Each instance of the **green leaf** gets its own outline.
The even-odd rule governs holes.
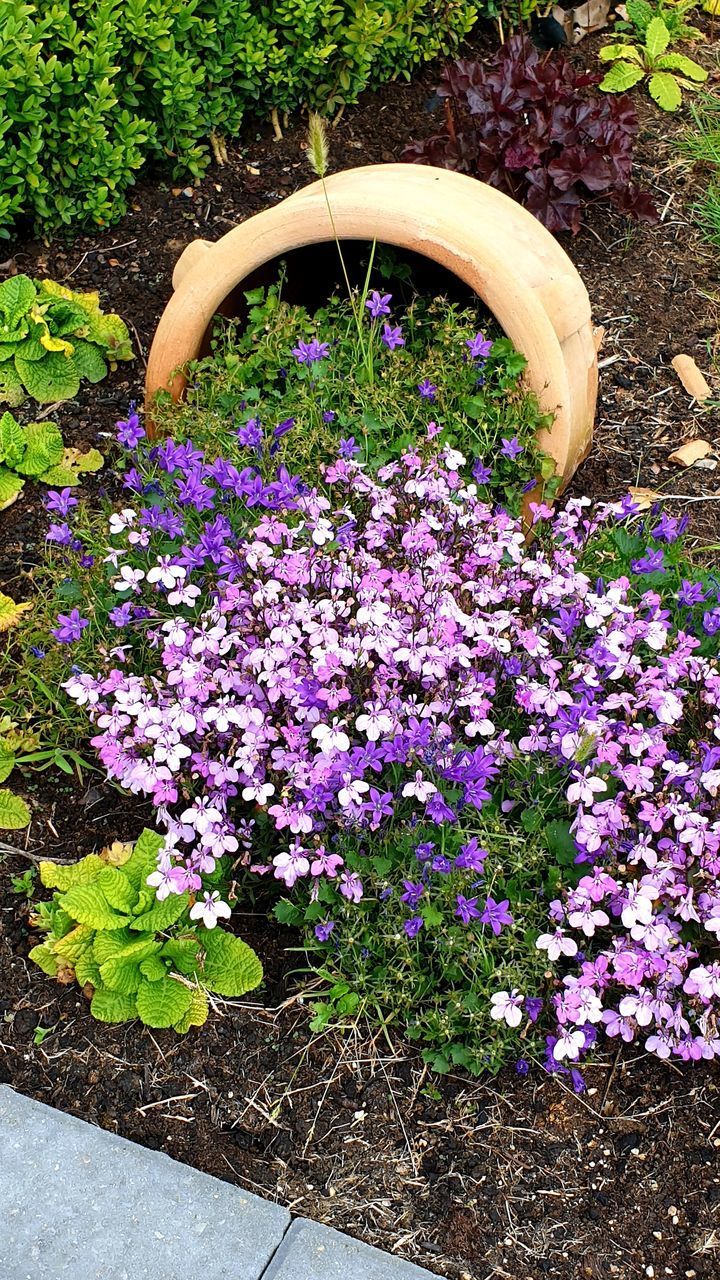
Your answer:
[[[104,465],[104,458],[98,449],[92,448],[74,458],[74,465],[80,473],[90,472],[94,473],[102,469]]]
[[[643,68],[627,61],[618,61],[613,64],[600,83],[599,88],[604,91],[617,93],[624,92],[639,82],[644,76]]]
[[[169,960],[176,970],[186,976],[194,976],[199,969],[198,956],[200,948],[197,938],[193,935],[188,937],[168,939],[164,944],[160,954]]]
[[[16,758],[15,753],[0,746],[0,783],[4,782],[9,776],[15,766]]]
[[[209,1009],[206,993],[199,989],[190,990],[190,1002],[187,1009],[178,1021],[173,1024],[174,1030],[181,1034],[187,1033],[191,1026],[202,1026],[207,1020]]]
[[[99,971],[102,984],[112,990],[125,995],[131,995],[137,992],[143,980],[139,965],[131,960],[120,957],[111,958],[99,966]]]
[[[102,891],[111,907],[124,913],[131,913],[137,902],[138,893],[132,883],[121,870],[106,865],[98,877],[96,882]]]
[[[559,865],[564,866],[569,866],[574,864],[577,853],[573,837],[570,832],[570,822],[552,821],[545,825],[545,837],[548,849]]]
[[[649,91],[652,97],[663,110],[670,112],[676,111],[682,104],[682,95],[680,87],[674,75],[669,72],[660,71],[653,74],[650,78],[648,84]]]
[[[138,891],[145,886],[147,878],[156,868],[158,855],[164,843],[164,837],[159,834],[148,829],[144,829],[136,842],[131,858],[124,864],[123,871]]]
[[[133,1019],[137,1016],[136,1001],[133,995],[125,995],[99,986],[94,993],[90,1006],[91,1015],[97,1020],[108,1023],[118,1023]]]
[[[68,963],[75,965],[80,956],[85,954],[93,942],[94,930],[84,925],[79,925],[72,929],[54,944],[54,950],[55,954],[63,957]]]
[[[174,978],[164,977],[157,981],[142,980],[136,999],[138,1015],[145,1025],[155,1028],[169,1027],[180,1021],[187,1012],[192,1002],[192,991]]]
[[[36,288],[32,281],[25,275],[10,276],[0,286],[0,312],[2,316],[3,326],[9,330],[15,329],[34,303],[36,296]]]
[[[273,907],[273,914],[279,923],[287,925],[298,925],[302,922],[303,915],[302,911],[297,904],[292,903],[286,899],[282,899]]]
[[[642,55],[636,46],[627,44],[611,44],[602,47],[599,52],[598,56],[601,61],[605,62],[620,59],[629,59],[642,65]]]
[[[116,913],[109,905],[101,888],[94,883],[76,885],[68,890],[60,899],[60,904],[77,922],[89,925],[95,930],[118,930],[129,923],[130,917]]]
[[[13,504],[17,499],[24,487],[24,480],[5,467],[0,465],[0,511],[4,510]]]
[[[260,985],[263,975],[262,966],[258,957],[252,949],[240,939],[217,927],[212,930],[202,930],[199,934],[200,947],[206,953],[201,975],[202,982],[213,992],[229,997],[238,997]]]
[[[52,403],[74,398],[77,394],[80,386],[80,379],[73,357],[59,352],[49,352],[42,361],[27,361],[16,355],[15,367],[23,385],[31,397],[40,403]]]
[[[14,360],[0,364],[0,402],[4,402],[16,407],[25,401],[25,394],[21,378],[15,366]]]
[[[31,814],[26,802],[3,787],[0,791],[0,829],[7,830],[19,830],[29,825],[31,818]]]
[[[189,907],[189,893],[171,894],[161,901],[155,900],[155,905],[148,911],[135,917],[131,923],[130,928],[134,930],[162,931],[168,928],[179,920]]]
[[[24,613],[29,612],[32,608],[32,602],[17,603],[10,597],[0,591],[0,634],[8,630],[19,623]]]
[[[0,418],[0,462],[5,462],[7,466],[13,468],[21,461],[26,447],[26,440],[24,431],[12,414],[6,411]]]
[[[167,966],[159,955],[152,955],[140,962],[139,967],[140,973],[151,982],[159,980],[167,975]]]
[[[56,977],[58,966],[57,960],[50,946],[46,943],[42,943],[32,948],[29,953],[29,959],[38,965],[42,969],[44,973],[51,977]]]
[[[71,467],[62,463],[58,465],[51,467],[36,478],[44,484],[61,488],[68,487],[75,487],[81,483],[81,478],[79,472]]]
[[[683,54],[671,52],[658,59],[657,66],[659,70],[673,70],[690,79],[699,82],[704,82],[708,77],[708,72],[691,59]]]
[[[668,46],[670,39],[670,34],[667,26],[661,17],[657,16],[649,22],[645,36],[645,44],[651,59],[655,60],[664,53]]]
[[[93,956],[92,948],[90,946],[78,959],[75,965],[75,976],[78,984],[82,989],[87,983],[91,983],[97,989],[101,984],[99,968],[96,963]]]
[[[61,891],[66,891],[76,885],[87,884],[93,881],[106,866],[103,860],[96,854],[90,854],[77,862],[70,865],[61,865],[48,861],[40,861],[39,866],[39,872],[42,885],[47,888],[56,888]]]
[[[92,383],[99,383],[108,374],[108,367],[99,348],[92,343],[78,339],[74,344],[73,359],[78,373],[81,378],[85,378]]]
[[[27,424],[25,429],[26,449],[22,462],[16,468],[23,476],[38,476],[61,461],[63,454],[63,445],[62,436],[56,425],[50,422],[36,422]]]

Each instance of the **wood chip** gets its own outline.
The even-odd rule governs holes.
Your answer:
[[[693,358],[685,354],[677,354],[671,362],[684,388],[691,397],[700,403],[711,396],[711,388]]]
[[[700,460],[708,456],[712,451],[712,447],[706,440],[698,439],[686,443],[669,455],[669,461],[684,467],[690,467]]]
[[[647,510],[656,502],[663,498],[662,494],[652,489],[643,487],[635,487],[631,486],[628,491],[641,511]]]

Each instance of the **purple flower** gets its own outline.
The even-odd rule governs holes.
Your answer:
[[[515,1069],[518,1075],[523,1076],[523,1077],[528,1075],[530,1069],[529,1062],[523,1058],[518,1058],[515,1064]]]
[[[62,516],[67,517],[72,507],[78,506],[78,499],[72,495],[72,491],[69,487],[65,487],[61,491],[49,490],[44,499],[44,506],[48,511]]]
[[[705,601],[707,597],[700,583],[693,583],[686,579],[683,579],[677,595],[678,603],[683,606],[690,607]]]
[[[35,657],[39,659],[43,659],[46,655],[44,650],[40,647],[35,645],[30,645],[30,651]]]
[[[89,620],[81,617],[78,608],[73,608],[69,615],[58,614],[57,621],[60,625],[51,630],[51,634],[61,643],[72,643],[80,639],[82,632],[89,624]]]
[[[433,841],[426,841],[417,845],[415,851],[415,855],[418,861],[423,863],[429,860],[432,855],[432,852],[435,846]]]
[[[706,611],[703,615],[702,624],[704,632],[709,636],[717,634],[720,629],[720,607],[710,611]]]
[[[126,421],[118,421],[116,424],[116,439],[120,445],[129,450],[134,450],[146,434],[144,430],[139,423],[139,417],[137,413],[131,413]]]
[[[299,364],[304,364],[309,366],[316,362],[320,361],[328,356],[330,348],[328,342],[320,342],[316,339],[312,339],[310,343],[302,341],[298,341],[298,345],[292,349],[292,353],[296,358]]]
[[[335,420],[336,416],[335,411],[327,410],[322,413],[322,419],[326,424],[330,424]]]
[[[401,326],[392,327],[389,323],[385,323],[382,335],[382,342],[390,351],[394,351],[397,347],[401,347],[405,345],[405,340],[402,334]]]
[[[388,305],[392,299],[392,294],[382,294],[377,290],[373,290],[366,300],[365,305],[368,309],[372,318],[376,319],[390,314],[390,306]]]
[[[655,572],[665,573],[664,556],[664,550],[661,548],[655,550],[647,549],[643,557],[635,560],[631,562],[632,569],[635,573],[642,574],[647,574]]]
[[[327,921],[327,922],[317,924],[314,929],[315,936],[319,941],[323,943],[328,941],[335,927],[335,921]]]
[[[543,1002],[542,998],[534,997],[526,997],[524,1003],[525,1010],[529,1019],[532,1023],[536,1022],[543,1007]]]
[[[507,459],[514,460],[524,452],[524,448],[519,443],[518,438],[514,436],[510,439],[501,437],[501,455]]]
[[[345,439],[341,439],[339,443],[339,456],[346,460],[350,460],[361,452],[360,448],[356,443],[354,437],[351,436]]]
[[[464,924],[468,925],[472,919],[481,919],[481,914],[477,907],[477,897],[467,898],[461,894],[457,894],[455,916],[461,919]]]
[[[133,607],[131,602],[127,601],[109,611],[108,617],[115,627],[119,628],[128,625],[132,618],[132,611]]]
[[[438,388],[427,377],[419,383],[417,388],[421,398],[431,403],[434,403]]]
[[[68,546],[72,543],[73,537],[72,531],[67,523],[52,523],[49,527],[46,537],[47,541],[54,542],[62,546]]]
[[[483,485],[488,483],[492,476],[492,470],[484,464],[481,459],[476,459],[472,467],[472,474],[473,478],[477,484]]]
[[[403,928],[409,939],[412,939],[416,937],[423,925],[423,919],[420,915],[409,919],[404,922]]]
[[[482,923],[489,924],[495,936],[499,935],[504,925],[513,924],[513,917],[509,911],[509,900],[504,900],[498,903],[489,895],[486,900],[485,907],[480,917]]]
[[[239,427],[236,434],[239,442],[243,447],[258,448],[262,445],[263,436],[259,421],[255,418],[251,418],[247,423]]]
[[[482,333],[478,332],[474,337],[465,341],[473,360],[486,359],[489,355],[492,349],[493,344],[491,340],[486,339]]]
[[[412,909],[416,908],[424,890],[424,885],[405,879],[403,881],[404,891],[401,895],[401,900],[405,903]]]
[[[278,441],[292,430],[295,425],[295,419],[291,417],[283,421],[274,428],[273,435],[274,440]]]

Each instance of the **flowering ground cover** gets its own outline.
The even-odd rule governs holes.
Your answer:
[[[522,551],[507,484],[513,432],[495,432],[495,449],[451,435],[460,404],[444,399],[443,372],[473,373],[465,342],[486,325],[458,334],[457,363],[425,370],[436,399],[420,392],[421,375],[394,390],[414,415],[389,442],[357,432],[338,473],[309,501],[310,460],[294,427],[274,435],[321,380],[331,411],[362,389],[328,377],[337,348],[309,363],[328,335],[287,313],[290,378],[261,407],[240,409],[246,365],[226,365],[218,387],[207,364],[196,371],[196,399],[161,466],[133,421],[123,432],[127,458],[87,484],[94,503],[81,512],[60,491],[45,514],[32,484],[8,523],[3,582],[18,600],[41,588],[34,610],[32,711],[59,740],[92,736],[132,789],[124,796],[83,765],[82,780],[30,773],[22,780],[35,817],[27,846],[6,853],[18,887],[2,884],[3,1026],[0,1055],[17,1087],[346,1227],[456,1280],[474,1274],[715,1274],[717,1091],[708,1054],[716,1051],[717,584],[708,569],[717,539],[712,469],[672,474],[665,454],[694,427],[714,439],[711,413],[689,406],[665,365],[680,345],[698,352],[710,334],[712,277],[684,221],[683,172],[667,174],[667,143],[640,102],[639,175],[665,219],[632,235],[592,211],[572,248],[607,334],[596,447],[573,488],[613,508],[571,506],[569,516],[539,518],[532,550]],[[217,1001],[204,1028],[187,1033],[93,1022],[77,984],[55,986],[26,956],[40,936],[28,923],[34,857],[68,860],[167,821],[173,836],[152,888],[197,929],[238,931],[264,960],[265,985],[247,1001]],[[22,248],[21,270],[102,288],[111,307],[135,321],[138,351],[146,350],[161,298],[153,292],[190,234],[215,233],[302,178],[296,134],[274,148],[254,144],[190,196],[148,189],[115,238]],[[431,128],[424,102],[438,74],[341,121],[336,132],[340,164],[382,158]],[[69,443],[103,448],[140,384],[136,370],[72,404],[62,423]],[[408,301],[392,283],[391,316],[376,316],[377,369],[410,375]],[[301,629],[285,671],[249,668],[250,692],[238,692],[238,664],[266,650],[270,624]],[[295,734],[272,743],[264,776],[230,777],[254,732]],[[193,663],[230,716],[240,701],[263,720],[223,728],[193,687]],[[320,624],[322,658],[298,620],[319,582],[323,606],[350,610]],[[628,483],[670,491],[666,512],[617,508]],[[264,590],[287,550],[300,574],[265,604],[240,597],[257,583]],[[418,671],[396,641],[422,603],[426,628]],[[393,536],[367,547],[374,498],[400,512]],[[366,627],[374,649],[357,650],[358,610],[388,604],[388,625]],[[332,575],[361,555],[365,573],[392,575],[370,591]],[[476,720],[478,690],[467,690],[462,645],[473,651],[488,706]],[[278,825],[313,787],[310,833]],[[352,432],[338,418],[323,440],[323,460],[332,464]],[[116,759],[96,693],[134,746]],[[58,602],[38,569],[50,523]],[[335,645],[353,652],[355,666],[314,675]],[[393,726],[378,723],[374,682],[392,689]],[[182,696],[195,715],[163,736],[165,714]],[[223,395],[232,423],[214,451],[201,431],[221,419]],[[445,507],[474,516],[453,540]],[[106,500],[125,518],[110,531],[98,514]],[[418,469],[392,470],[413,443],[419,447]],[[259,416],[263,448],[236,435]],[[421,603],[405,594],[404,572],[422,581]],[[468,1074],[507,1062],[494,1084]],[[429,495],[404,490],[434,468]],[[462,564],[477,553],[487,558],[464,584]],[[442,595],[436,561],[458,571]],[[235,479],[237,473],[260,464],[262,485]],[[506,632],[482,631],[500,614],[511,615]],[[475,592],[484,580],[500,597],[482,604]],[[501,522],[484,504],[498,498],[510,514]],[[256,385],[280,387],[257,364]],[[216,836],[239,844],[219,859]],[[682,547],[679,514],[693,516]],[[271,701],[266,674],[282,684]],[[76,702],[58,689],[70,678]]]

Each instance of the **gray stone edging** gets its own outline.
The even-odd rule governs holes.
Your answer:
[[[3,1280],[438,1280],[431,1273],[322,1225],[302,1218],[292,1221],[288,1210],[106,1131],[15,1092],[8,1086],[0,1085],[0,1273]]]

